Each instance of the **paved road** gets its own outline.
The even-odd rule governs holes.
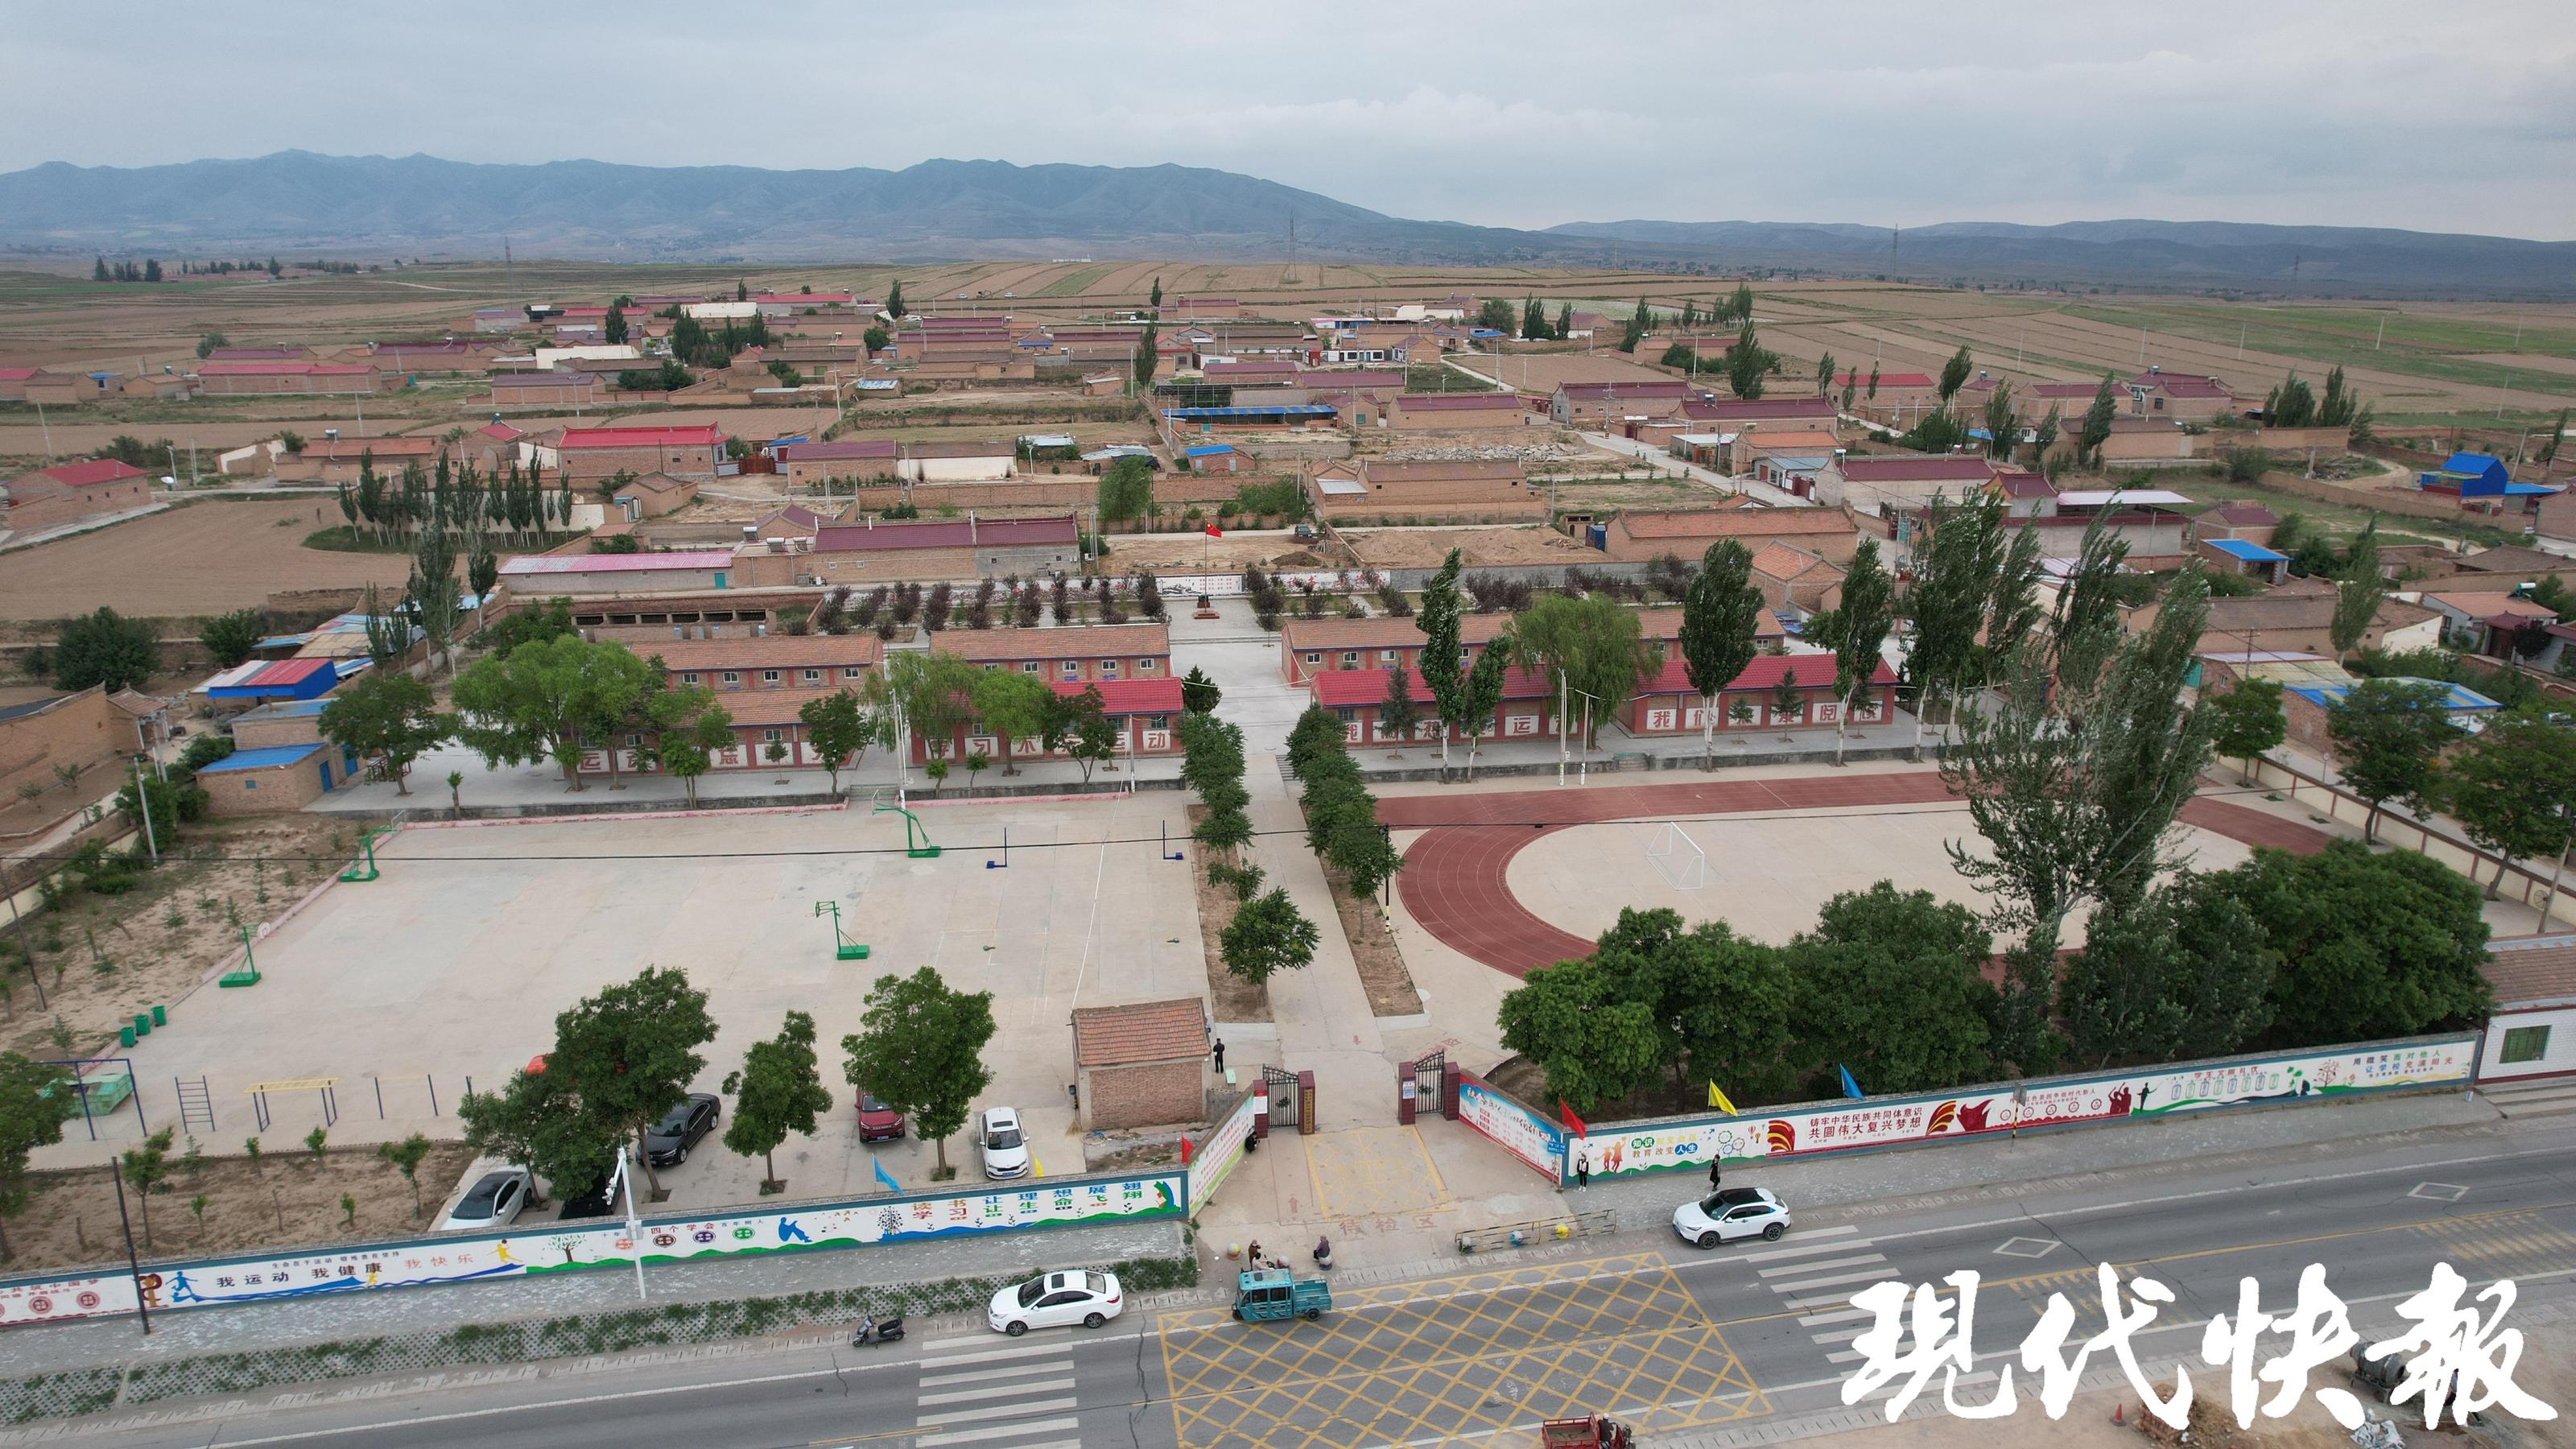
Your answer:
[[[2560,1129],[2389,1150],[2364,1145],[2262,1172],[2176,1173],[2153,1188],[2036,1187],[2010,1212],[1986,1206],[1917,1215],[1898,1204],[1817,1214],[1779,1244],[1699,1252],[1653,1230],[1623,1234],[1595,1253],[1542,1261],[1493,1259],[1443,1277],[1347,1288],[1323,1322],[1240,1326],[1215,1307],[1139,1311],[1099,1332],[1060,1331],[1014,1340],[946,1327],[888,1351],[809,1343],[570,1371],[520,1367],[427,1391],[313,1394],[289,1404],[93,1419],[59,1440],[144,1446],[302,1444],[393,1449],[464,1442],[527,1449],[678,1443],[704,1449],[891,1443],[930,1449],[1054,1449],[1075,1443],[1165,1449],[1252,1445],[1379,1446],[1475,1435],[1512,1445],[1540,1418],[1577,1404],[1617,1412],[1658,1437],[1686,1438],[1834,1407],[1863,1321],[1843,1300],[1872,1281],[1932,1282],[1962,1268],[1979,1271],[1977,1382],[2010,1356],[2052,1291],[2066,1294],[2084,1336],[2100,1327],[2094,1265],[2105,1260],[2168,1284],[2177,1300],[2141,1338],[2143,1358],[2160,1371],[2198,1348],[2197,1325],[2235,1307],[2239,1277],[2257,1278],[2266,1310],[2286,1310],[2301,1269],[2318,1261],[2366,1334],[2392,1325],[2391,1305],[2447,1260],[2475,1282],[2514,1276],[2530,1305],[2576,1295],[2576,1132]],[[38,1431],[7,1431],[0,1444],[39,1442]]]

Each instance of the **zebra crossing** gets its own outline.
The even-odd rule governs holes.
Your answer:
[[[1868,1325],[1871,1314],[1848,1304],[1851,1294],[1870,1283],[1894,1276],[1890,1263],[1855,1226],[1843,1225],[1803,1231],[1786,1243],[1757,1249],[1742,1255],[1761,1283],[1797,1314],[1796,1321],[1826,1353],[1827,1361],[1838,1366],[1859,1361],[1862,1356],[1849,1345]]]
[[[999,1340],[987,1335],[925,1342],[916,1399],[917,1419],[913,1443],[921,1449],[1079,1449],[1078,1380],[1071,1335],[1051,1334],[1040,1340]]]

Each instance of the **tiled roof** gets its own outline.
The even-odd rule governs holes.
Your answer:
[[[1702,539],[1799,534],[1853,532],[1851,523],[1837,510],[1817,508],[1775,508],[1637,512],[1621,514],[1614,525],[1634,539]]]
[[[689,550],[666,553],[542,555],[525,555],[508,560],[498,569],[502,577],[591,573],[640,572],[671,569],[686,570],[728,569],[735,558],[730,550]]]
[[[1883,372],[1877,375],[1877,385],[1880,389],[1897,388],[1930,388],[1935,386],[1935,380],[1926,374],[1911,372]],[[1870,385],[1870,374],[1851,369],[1836,376],[1833,387],[1853,386],[1865,393]]]
[[[2055,496],[2057,489],[2043,475],[2016,471],[2002,474],[1995,480],[2008,498],[2046,498]]]
[[[2237,503],[2221,505],[2215,512],[2215,517],[2230,527],[2264,527],[2277,525],[2280,520],[2273,511],[2259,504]]]
[[[2502,1006],[2576,1000],[2576,938],[2560,936],[2494,942],[2483,968],[2497,1003]]]
[[[2207,375],[2155,372],[2140,373],[2130,380],[2132,386],[2157,388],[2174,397],[2233,398],[2232,390],[2219,380]]]
[[[199,365],[199,376],[360,376],[373,374],[377,369],[365,364],[336,364],[296,361],[207,361]]]
[[[1170,652],[1168,629],[1160,623],[1129,624],[979,631],[946,630],[935,635],[934,648],[973,662],[1113,657],[1160,656]]]
[[[1282,623],[1281,648],[1294,652],[1422,647],[1426,639],[1414,618],[1377,617],[1360,619],[1324,618],[1313,619],[1293,618]],[[1509,629],[1512,615],[1462,613],[1459,622],[1462,645],[1480,645]]]
[[[873,633],[856,631],[843,635],[780,635],[671,641],[628,646],[638,656],[660,657],[669,671],[750,670],[816,667],[871,666],[883,660],[883,645]]]
[[[1335,708],[1378,704],[1386,697],[1390,671],[1377,669],[1319,671],[1309,682],[1309,690],[1318,707]],[[1555,698],[1557,684],[1542,672],[1511,667],[1504,672],[1503,697],[1507,699]],[[1408,671],[1408,695],[1417,703],[1433,703],[1433,693],[1418,671]]]
[[[2424,595],[2425,602],[2444,606],[2474,618],[2491,618],[2503,615],[2556,618],[2555,611],[2526,599],[2520,599],[2503,592],[2448,592]]]
[[[2512,574],[2536,574],[2576,569],[2576,560],[2521,546],[2499,546],[2461,557],[2455,561],[2465,571]]]
[[[1103,1007],[1079,1008],[1071,1012],[1078,1067],[1098,1067],[1204,1057],[1209,1051],[1209,1028],[1205,1010],[1198,997]]]
[[[1845,571],[1816,556],[1784,545],[1774,543],[1763,546],[1752,558],[1751,567],[1754,572],[1774,579],[1785,580],[1796,578],[1820,567],[1839,578]]]
[[[1526,410],[1517,394],[1506,392],[1403,394],[1395,402],[1407,411],[1509,411],[1517,413]]]
[[[721,432],[714,423],[694,426],[652,427],[619,427],[566,430],[557,446],[564,450],[595,448],[626,448],[664,446],[714,446]]]
[[[477,434],[505,442],[514,441],[527,435],[524,431],[501,422],[495,421],[476,430]]]
[[[530,388],[571,386],[580,387],[596,386],[598,374],[583,372],[540,371],[496,374],[489,380],[496,389]]]
[[[1718,420],[1753,420],[1795,418],[1833,418],[1838,414],[1835,402],[1830,397],[1799,397],[1747,399],[1731,398],[1696,404],[1688,410],[1694,418]]]
[[[311,755],[325,747],[318,743],[276,746],[239,751],[195,771],[199,775],[231,773],[290,765]]]
[[[1572,382],[1560,384],[1559,391],[1570,398],[1599,398],[1614,394],[1623,398],[1686,397],[1695,391],[1686,383],[1678,381],[1638,381],[1616,383]]]
[[[799,442],[783,445],[778,449],[779,457],[791,461],[816,461],[862,459],[891,459],[898,456],[901,446],[894,440],[845,439],[825,442]]]
[[[1840,469],[1848,482],[1875,482],[1949,480],[1988,481],[1996,471],[1987,459],[1974,455],[1962,454],[1931,457],[1852,457],[1845,460]]]
[[[1050,682],[1058,694],[1069,698],[1081,695],[1086,688],[1097,688],[1102,699],[1104,712],[1110,715],[1153,714],[1179,714],[1184,708],[1181,680],[1171,677],[1077,681],[1055,680]]]
[[[83,488],[99,486],[128,479],[148,476],[145,472],[113,459],[93,459],[59,465],[35,471],[26,476],[45,479],[65,488]]]
[[[1079,528],[1072,514],[1060,517],[978,520],[968,519],[882,522],[875,524],[822,525],[816,529],[816,551],[863,552],[937,547],[1071,545],[1078,541]]]
[[[1814,690],[1830,690],[1835,680],[1836,659],[1831,653],[1759,655],[1726,687],[1727,691],[1767,691],[1777,688],[1784,676],[1794,672],[1799,687]],[[1696,694],[1689,680],[1686,662],[1678,657],[1669,657],[1658,675],[1640,685],[1638,694]],[[1877,663],[1870,679],[1873,684],[1894,684],[1898,678],[1892,667],[1882,660]]]

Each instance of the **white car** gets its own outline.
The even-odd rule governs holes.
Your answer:
[[[1010,1179],[1028,1175],[1032,1166],[1031,1155],[1016,1111],[1008,1108],[990,1108],[979,1115],[978,1136],[985,1176],[989,1179]]]
[[[1123,1311],[1123,1296],[1116,1275],[1092,1270],[1045,1273],[1022,1284],[1003,1288],[994,1295],[988,1306],[988,1324],[993,1330],[1017,1337],[1034,1328],[1078,1325],[1097,1329]]]
[[[515,1221],[531,1195],[532,1179],[525,1169],[510,1168],[486,1174],[462,1197],[440,1225],[444,1229],[471,1229],[500,1227]]]
[[[1764,1188],[1726,1188],[1685,1203],[1674,1211],[1672,1222],[1678,1236],[1700,1248],[1712,1248],[1720,1243],[1758,1237],[1766,1241],[1776,1241],[1785,1234],[1792,1218],[1789,1209],[1776,1195]]]

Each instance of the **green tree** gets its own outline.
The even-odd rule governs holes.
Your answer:
[[[1097,516],[1103,526],[1126,522],[1148,516],[1154,507],[1152,467],[1144,458],[1125,455],[1113,462],[1102,474],[1096,488]]]
[[[1836,370],[1834,357],[1829,351],[1821,354],[1817,370],[1817,395],[1826,396],[1831,392]]]
[[[1461,603],[1458,582],[1462,566],[1462,551],[1452,548],[1425,586],[1414,619],[1425,641],[1416,663],[1424,682],[1433,695],[1434,714],[1442,724],[1439,743],[1443,780],[1448,774],[1448,740],[1453,730],[1463,722],[1465,701],[1461,675],[1462,665]]]
[[[1784,669],[1780,678],[1775,684],[1769,703],[1775,722],[1794,722],[1801,716],[1806,704],[1805,692],[1800,685],[1798,673],[1794,665]]]
[[[2329,625],[2329,637],[2340,659],[2359,646],[2375,621],[2385,584],[2381,574],[2374,524],[2366,527],[2355,543],[2336,591],[2336,603]]]
[[[1880,564],[1877,541],[1866,537],[1859,542],[1844,581],[1841,604],[1833,611],[1830,633],[1835,659],[1835,695],[1838,702],[1835,765],[1843,765],[1849,717],[1870,689],[1883,660],[1882,649],[1898,618],[1893,579]]]
[[[1749,667],[1757,651],[1756,634],[1764,605],[1761,593],[1750,584],[1751,554],[1741,543],[1729,538],[1709,547],[1684,596],[1678,642],[1692,689],[1703,697],[1704,769],[1714,769],[1714,738],[1718,721],[1720,693]]]
[[[896,279],[890,283],[888,294],[883,307],[884,314],[898,322],[908,313],[903,297],[900,281]]]
[[[2100,466],[2101,450],[2109,437],[2118,414],[2118,399],[2113,376],[2106,371],[2081,422],[2077,436],[2075,461],[2079,468]]]
[[[2009,462],[2017,450],[2021,431],[2017,423],[2012,389],[2009,381],[1998,379],[1985,406],[1984,423],[1988,436],[1987,452],[1993,457]]]
[[[1149,300],[1149,308],[1157,312],[1162,304],[1162,298],[1163,294],[1159,274],[1153,280]]]
[[[127,618],[102,605],[92,614],[65,620],[49,653],[56,689],[73,692],[101,685],[110,693],[143,686],[157,667],[157,648],[154,632],[144,620]]]
[[[1741,319],[1736,341],[1726,354],[1726,366],[1730,388],[1739,399],[1754,400],[1762,396],[1767,377],[1773,372],[1778,356],[1760,345],[1753,320],[1749,313]]]
[[[2247,677],[2238,679],[2228,690],[2205,697],[2204,706],[2211,718],[2213,751],[2220,756],[2239,759],[2245,764],[2239,783],[2252,786],[2254,760],[2286,739],[2286,722],[2283,711],[2283,687],[2278,681]]]
[[[1942,405],[1946,406],[1952,398],[1969,379],[1973,366],[1970,348],[1963,344],[1944,364],[1938,379],[1937,394]]]
[[[965,1125],[972,1102],[992,1081],[981,1054],[996,1031],[990,992],[966,993],[949,989],[934,968],[924,966],[909,977],[880,976],[865,999],[862,1030],[844,1038],[845,1078],[851,1086],[911,1115],[914,1130],[934,1141],[938,1176],[943,1180],[953,1175],[945,1156],[945,1140]]]
[[[2315,424],[2317,408],[2313,390],[2293,371],[2267,395],[2264,411],[2264,420],[2268,426],[2280,428],[2301,428]]]
[[[2372,841],[2384,803],[2395,799],[2420,814],[2438,808],[2442,786],[2441,751],[2461,735],[2449,717],[2447,684],[2371,678],[2349,688],[2342,699],[2327,706],[2327,727],[2343,784],[2368,804],[2364,838]]]
[[[1220,932],[1220,958],[1230,972],[1255,985],[1264,984],[1276,971],[1300,969],[1310,964],[1320,939],[1319,929],[1296,908],[1284,889],[1277,888],[1242,903],[1231,922]]]
[[[61,1142],[63,1124],[79,1110],[73,1092],[61,1089],[62,1069],[12,1052],[0,1053],[0,1258],[15,1256],[5,1237],[5,1224],[25,1211],[33,1192],[27,1169],[32,1150]]]
[[[469,1093],[458,1106],[467,1147],[476,1154],[492,1156],[526,1169],[541,1183],[575,1194],[604,1179],[619,1148],[618,1131],[597,1115],[584,1110],[584,1102],[569,1075],[552,1070],[551,1058],[545,1072],[514,1071],[502,1091]]]
[[[1590,963],[1616,980],[1621,999],[1646,1003],[1660,1039],[1659,1055],[1679,1093],[1695,1080],[1715,1082],[1734,1092],[1767,1095],[1787,1086],[1791,982],[1781,949],[1736,936],[1724,922],[1710,921],[1687,929],[1676,911],[1623,909],[1616,924],[1598,939]]]
[[[700,685],[658,690],[648,696],[645,710],[653,740],[651,757],[663,772],[683,782],[689,807],[696,807],[698,782],[712,769],[716,754],[734,745],[731,715],[717,704],[714,692]]]
[[[505,655],[487,656],[461,671],[450,691],[459,712],[458,738],[494,768],[555,760],[572,790],[581,789],[577,771],[586,734],[599,720],[621,716],[662,676],[648,663],[614,642],[590,643],[570,634],[521,644]]]
[[[603,329],[603,339],[607,345],[616,346],[625,344],[629,334],[629,328],[623,309],[613,304],[606,314]]]
[[[1084,782],[1088,783],[1095,766],[1110,761],[1115,755],[1120,737],[1119,725],[1107,715],[1104,701],[1096,685],[1089,685],[1071,700],[1071,745],[1068,753],[1080,769]]]
[[[419,756],[447,740],[455,730],[455,720],[437,712],[434,691],[425,683],[402,671],[372,670],[334,691],[316,723],[322,736],[348,754],[369,761],[396,784],[398,795],[408,795],[406,776]]]
[[[268,633],[263,615],[256,608],[243,608],[223,614],[199,618],[199,640],[220,668],[230,669],[248,660],[261,640]]]
[[[1585,740],[1588,749],[1595,741],[1604,716],[1625,704],[1636,692],[1639,681],[1661,668],[1659,645],[1641,639],[1637,614],[1605,595],[1593,594],[1576,599],[1557,594],[1541,600],[1517,619],[1513,633],[1515,660],[1524,667],[1562,676],[1571,691],[1595,701]]]
[[[1626,997],[1621,980],[1589,959],[1532,970],[1502,999],[1497,1012],[1503,1046],[1541,1067],[1551,1092],[1580,1114],[1630,1096],[1648,1081],[1662,1064],[1664,1043],[1650,1004]]]
[[[1524,340],[1551,340],[1553,336],[1544,308],[1533,295],[1525,299],[1521,314],[1520,334]]]
[[[1569,301],[1561,305],[1552,329],[1556,337],[1562,339],[1570,336],[1573,329],[1573,310]]]
[[[764,1192],[782,1188],[774,1167],[774,1151],[791,1134],[813,1134],[820,1114],[831,1108],[831,1096],[820,1080],[814,1019],[802,1010],[789,1010],[775,1039],[754,1043],[747,1051],[742,1067],[726,1077],[721,1090],[734,1098],[733,1115],[722,1140],[729,1150],[746,1157],[756,1153],[764,1158]]]
[[[1133,373],[1139,393],[1151,390],[1159,364],[1158,328],[1149,322],[1143,329],[1133,355]]]
[[[2279,963],[2272,990],[2273,1039],[2291,1047],[2407,1036],[2443,1022],[2470,1018],[2487,1008],[2490,992],[2480,969],[2489,936],[2475,883],[2414,850],[2375,853],[2362,843],[2339,839],[2312,856],[2258,848],[2250,861],[2215,878],[2249,911]]]
[[[581,1111],[607,1128],[615,1141],[634,1141],[640,1154],[643,1135],[684,1098],[706,1062],[697,1049],[714,1040],[718,1028],[706,1010],[707,992],[690,986],[683,970],[649,966],[631,980],[608,987],[557,1016],[555,1047],[548,1057],[545,1076],[563,1075],[579,1093]],[[660,1185],[648,1157],[643,1164],[654,1188]]]
[[[2485,888],[2486,899],[2496,899],[2502,877],[2514,858],[2559,858],[2571,844],[2571,822],[2576,822],[2576,732],[2544,717],[2511,711],[2492,721],[2468,745],[2446,772],[2445,801],[2473,841],[2498,856],[2496,872]]]
[[[1515,649],[1514,637],[1508,632],[1491,639],[1477,656],[1462,687],[1463,698],[1459,725],[1467,740],[1468,753],[1467,774],[1473,780],[1481,737],[1491,729],[1504,692],[1506,673]]]
[[[973,691],[983,671],[952,654],[935,649],[924,653],[907,651],[890,655],[885,664],[885,690],[894,710],[881,728],[891,730],[898,720],[915,738],[951,744],[973,717]]]
[[[1412,672],[1400,661],[1387,674],[1387,686],[1378,708],[1376,726],[1381,738],[1399,742],[1412,740],[1422,715],[1412,696]]]
[[[1634,312],[1625,324],[1619,351],[1633,353],[1643,338],[1654,326],[1654,315],[1646,300],[1641,296]]]
[[[1184,710],[1194,714],[1212,714],[1221,701],[1222,692],[1219,686],[1205,674],[1199,666],[1193,665],[1182,681]]]
[[[871,324],[863,333],[863,345],[867,353],[872,355],[883,352],[891,343],[892,335],[884,326]]]
[[[399,1142],[379,1143],[378,1157],[397,1168],[415,1195],[415,1220],[424,1215],[425,1211],[417,1178],[418,1169],[430,1152],[432,1144],[424,1133],[413,1132]]]
[[[2053,403],[2032,431],[2032,467],[2037,468],[2046,466],[2049,454],[2059,437],[2062,426],[2060,406]]]
[[[2100,913],[2090,923],[2085,948],[2069,960],[2058,989],[2058,1009],[2079,1067],[2096,1070],[2131,1062],[2148,1063],[2212,1058],[2233,1053],[2269,1026],[2275,961],[2264,945],[2262,930],[2224,882],[2186,870],[2125,914]]]
[[[1483,301],[1474,323],[1476,327],[1498,332],[1508,339],[1514,331],[1514,310],[1508,302],[1500,298],[1488,298]]]
[[[1872,1093],[1928,1092],[1979,1079],[1989,1070],[1988,1019],[1997,997],[1978,969],[1992,947],[1988,932],[1965,906],[1939,903],[1928,891],[1899,892],[1884,880],[1866,891],[1839,893],[1824,906],[1815,929],[1795,936],[1784,952],[1793,987],[1800,1060],[1813,1067],[1844,1066]]]
[[[799,718],[806,728],[806,740],[820,755],[834,794],[838,795],[838,770],[856,767],[877,732],[871,713],[851,690],[842,689],[829,696],[808,700],[799,706]]]
[[[1004,760],[1004,776],[1019,773],[1010,755],[1014,740],[1035,739],[1042,733],[1056,692],[1040,677],[1011,669],[978,670],[970,691],[975,713],[986,729],[998,738]]]
[[[138,1147],[126,1150],[120,1155],[119,1162],[125,1181],[135,1188],[147,1250],[153,1246],[150,1217],[150,1202],[153,1193],[168,1176],[170,1170],[167,1154],[174,1141],[176,1129],[166,1128],[147,1136]]]

